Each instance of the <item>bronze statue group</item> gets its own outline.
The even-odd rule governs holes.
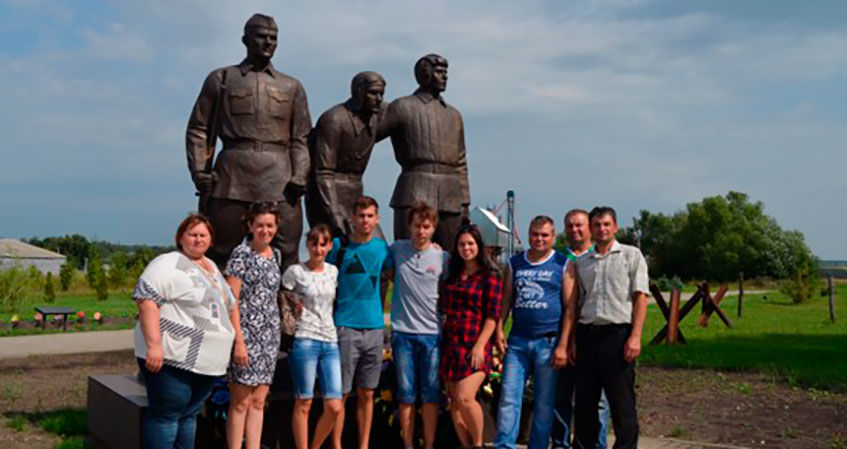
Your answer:
[[[352,79],[350,99],[325,111],[312,129],[304,87],[297,80],[277,71],[271,63],[279,33],[272,17],[256,14],[245,23],[243,39],[248,55],[240,64],[215,70],[206,79],[190,117],[187,133],[187,161],[200,201],[200,213],[190,215],[177,227],[176,250],[153,259],[139,279],[133,297],[140,309],[134,349],[147,389],[149,405],[141,435],[146,448],[193,448],[197,416],[218,378],[225,375],[231,395],[226,424],[227,447],[258,449],[263,429],[264,409],[283,345],[294,398],[291,427],[297,449],[318,448],[328,439],[341,449],[347,398],[354,396],[359,449],[370,447],[374,397],[383,367],[386,287],[391,283],[390,352],[397,381],[395,397],[403,447],[428,449],[445,445],[435,439],[443,391],[447,393],[450,418],[461,448],[483,447],[483,410],[476,396],[494,368],[494,348],[503,360],[494,447],[515,448],[527,381],[532,378],[533,394],[529,448],[562,447],[605,448],[609,416],[613,424],[616,448],[636,447],[638,432],[633,373],[647,304],[647,267],[639,249],[616,242],[617,220],[613,208],[574,209],[563,215],[568,251],[555,251],[556,223],[547,216],[536,216],[529,225],[529,249],[512,256],[503,268],[494,263],[477,227],[467,220],[470,200],[463,125],[460,113],[441,98],[447,82],[447,60],[433,53],[418,59],[413,71],[420,87],[411,95],[384,104],[385,79],[376,72],[361,72]],[[389,137],[402,170],[392,197],[395,242],[388,244],[381,236],[378,201],[363,194],[362,177],[376,141]],[[298,262],[304,194],[310,228],[306,234],[307,261]],[[321,397],[323,411],[309,436],[309,415],[314,397]],[[422,441],[416,441],[414,426],[420,413]],[[218,139],[224,148],[215,154]]]

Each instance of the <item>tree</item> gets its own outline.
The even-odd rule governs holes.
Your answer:
[[[129,276],[132,282],[136,282],[141,275],[144,269],[155,256],[154,252],[151,248],[142,245],[136,249],[130,260],[130,265]]]
[[[128,274],[127,267],[128,259],[126,253],[118,249],[112,257],[109,269],[109,282],[112,288],[118,289],[122,288],[126,285]]]
[[[75,269],[71,262],[67,261],[61,266],[59,276],[60,282],[60,286],[62,291],[66,291],[69,289],[74,273]]]
[[[623,242],[640,239],[641,248],[648,259],[652,276],[679,276],[685,279],[701,278],[722,281],[734,280],[741,270],[749,277],[770,277],[784,279],[795,275],[805,265],[815,267],[817,263],[799,231],[783,231],[774,219],[764,214],[764,205],[760,202],[750,202],[747,194],[731,191],[725,196],[708,197],[697,203],[689,203],[684,211],[668,216],[641,211],[633,226],[622,228],[618,235]]]
[[[29,265],[26,270],[26,283],[28,288],[35,291],[42,290],[44,281],[44,276],[42,272],[34,265]]]
[[[87,279],[89,287],[96,289],[96,285],[101,275],[105,274],[102,261],[99,251],[95,246],[90,247],[87,262]]]
[[[85,261],[88,257],[91,244],[84,236],[77,234],[74,234],[61,237],[49,237],[42,239],[37,238],[25,239],[27,243],[57,252],[66,256],[68,262],[72,263],[77,269],[82,270],[85,266]]]
[[[94,287],[96,292],[96,296],[98,300],[103,301],[108,298],[108,280],[105,271],[101,269],[96,276],[95,283]]]
[[[48,272],[46,278],[44,289],[44,297],[46,301],[50,303],[54,302],[56,297],[54,288],[54,284],[52,272]]]
[[[27,281],[25,272],[20,266],[16,265],[0,272],[0,305],[5,312],[14,312],[25,294],[25,290]]]

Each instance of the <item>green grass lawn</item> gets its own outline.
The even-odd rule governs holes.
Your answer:
[[[734,329],[727,329],[714,313],[707,328],[698,327],[696,323],[700,310],[699,304],[681,323],[680,328],[687,341],[687,345],[667,346],[663,343],[654,347],[647,344],[666,322],[656,304],[650,304],[644,330],[641,363],[668,366],[708,368],[762,372],[798,385],[817,388],[847,391],[847,285],[839,285],[836,291],[836,323],[830,323],[827,298],[817,296],[803,304],[795,304],[786,296],[777,292],[744,296],[743,317],[737,318],[737,296],[727,297],[721,304],[721,308],[733,323]]]
[[[38,305],[51,306],[67,306],[84,312],[86,320],[85,326],[87,330],[110,330],[133,327],[134,323],[110,323],[109,318],[134,317],[138,311],[134,302],[130,298],[130,291],[110,293],[106,300],[101,301],[95,298],[95,293],[67,293],[59,292],[53,303],[35,299],[29,299],[22,301],[14,311],[0,313],[0,323],[5,324],[0,330],[0,336],[35,334],[54,332],[61,332],[61,328],[43,330],[39,329],[12,329],[8,326],[12,316],[17,314],[20,320],[31,322],[36,312],[33,308]],[[94,312],[100,312],[105,318],[105,325],[92,325]],[[69,316],[67,331],[69,332],[78,330],[74,324],[76,317]]]

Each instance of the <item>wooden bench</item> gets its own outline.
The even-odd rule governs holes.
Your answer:
[[[68,315],[76,313],[76,310],[72,308],[64,306],[35,306],[34,309],[38,312],[42,314],[42,329],[46,329],[46,325],[49,315],[62,315],[63,331],[66,331],[67,317]]]

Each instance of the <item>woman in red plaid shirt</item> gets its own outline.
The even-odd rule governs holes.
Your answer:
[[[483,414],[481,406],[476,400],[476,394],[491,369],[491,340],[500,312],[502,297],[502,281],[496,269],[488,257],[480,234],[475,225],[462,227],[456,238],[450,259],[448,277],[441,287],[439,310],[446,318],[442,333],[442,354],[438,373],[447,386],[451,401],[451,417],[463,447],[483,447]]]

